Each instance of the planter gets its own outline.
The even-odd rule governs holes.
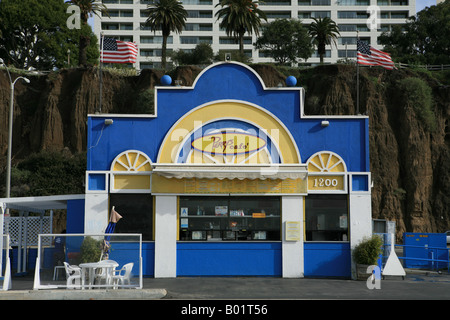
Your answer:
[[[372,272],[369,272],[368,274],[367,270],[370,265],[364,264],[356,264],[356,270],[357,280],[364,281],[366,281],[372,274]]]

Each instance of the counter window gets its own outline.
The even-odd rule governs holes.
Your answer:
[[[142,233],[142,240],[147,241],[153,240],[153,197],[147,194],[136,194],[110,193],[110,208],[115,205],[115,209],[123,218],[116,224],[115,233]]]
[[[348,241],[348,206],[347,195],[315,195],[311,194],[306,197],[306,204],[305,208],[306,212],[306,241]]]
[[[182,196],[179,202],[179,216],[180,240],[220,241],[221,240],[237,241],[246,240],[280,240],[280,228],[281,224],[280,207],[280,197],[248,197],[244,196],[236,197],[224,197]]]

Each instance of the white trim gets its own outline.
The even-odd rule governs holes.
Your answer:
[[[371,176],[371,172],[350,172],[348,176],[349,184],[349,192],[350,194],[359,195],[371,195],[371,188],[372,190],[371,182],[372,184]],[[352,179],[353,175],[366,176],[368,177],[368,191],[353,191],[353,184]]]
[[[106,171],[104,170],[102,171],[98,170],[90,171],[86,170],[85,175],[85,193],[108,193],[109,187],[109,177],[110,171]],[[103,190],[90,190],[89,187],[89,175],[91,174],[104,174],[105,176],[105,189]]]
[[[156,108],[155,111],[155,115],[147,114],[122,114],[104,113],[92,114],[88,114],[88,117],[97,118],[95,117],[102,118],[155,118],[157,117],[156,112]]]

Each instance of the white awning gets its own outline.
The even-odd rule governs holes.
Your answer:
[[[237,179],[241,180],[246,179],[259,179],[263,180],[268,179],[279,179],[283,180],[288,179],[305,179],[307,176],[307,169],[305,164],[270,164],[266,165],[262,164],[253,165],[217,164],[153,164],[153,172],[167,178],[187,179],[191,178],[212,179]]]

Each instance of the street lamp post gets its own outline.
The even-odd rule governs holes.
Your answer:
[[[8,139],[7,162],[7,168],[6,191],[6,198],[10,197],[11,172],[12,137],[13,119],[14,94],[14,86],[18,79],[23,79],[26,83],[30,83],[30,80],[28,78],[20,76],[13,81],[12,80],[9,71],[8,67],[4,64],[3,59],[0,58],[0,65],[5,66],[9,77],[10,85],[10,99],[9,122],[9,132]]]

